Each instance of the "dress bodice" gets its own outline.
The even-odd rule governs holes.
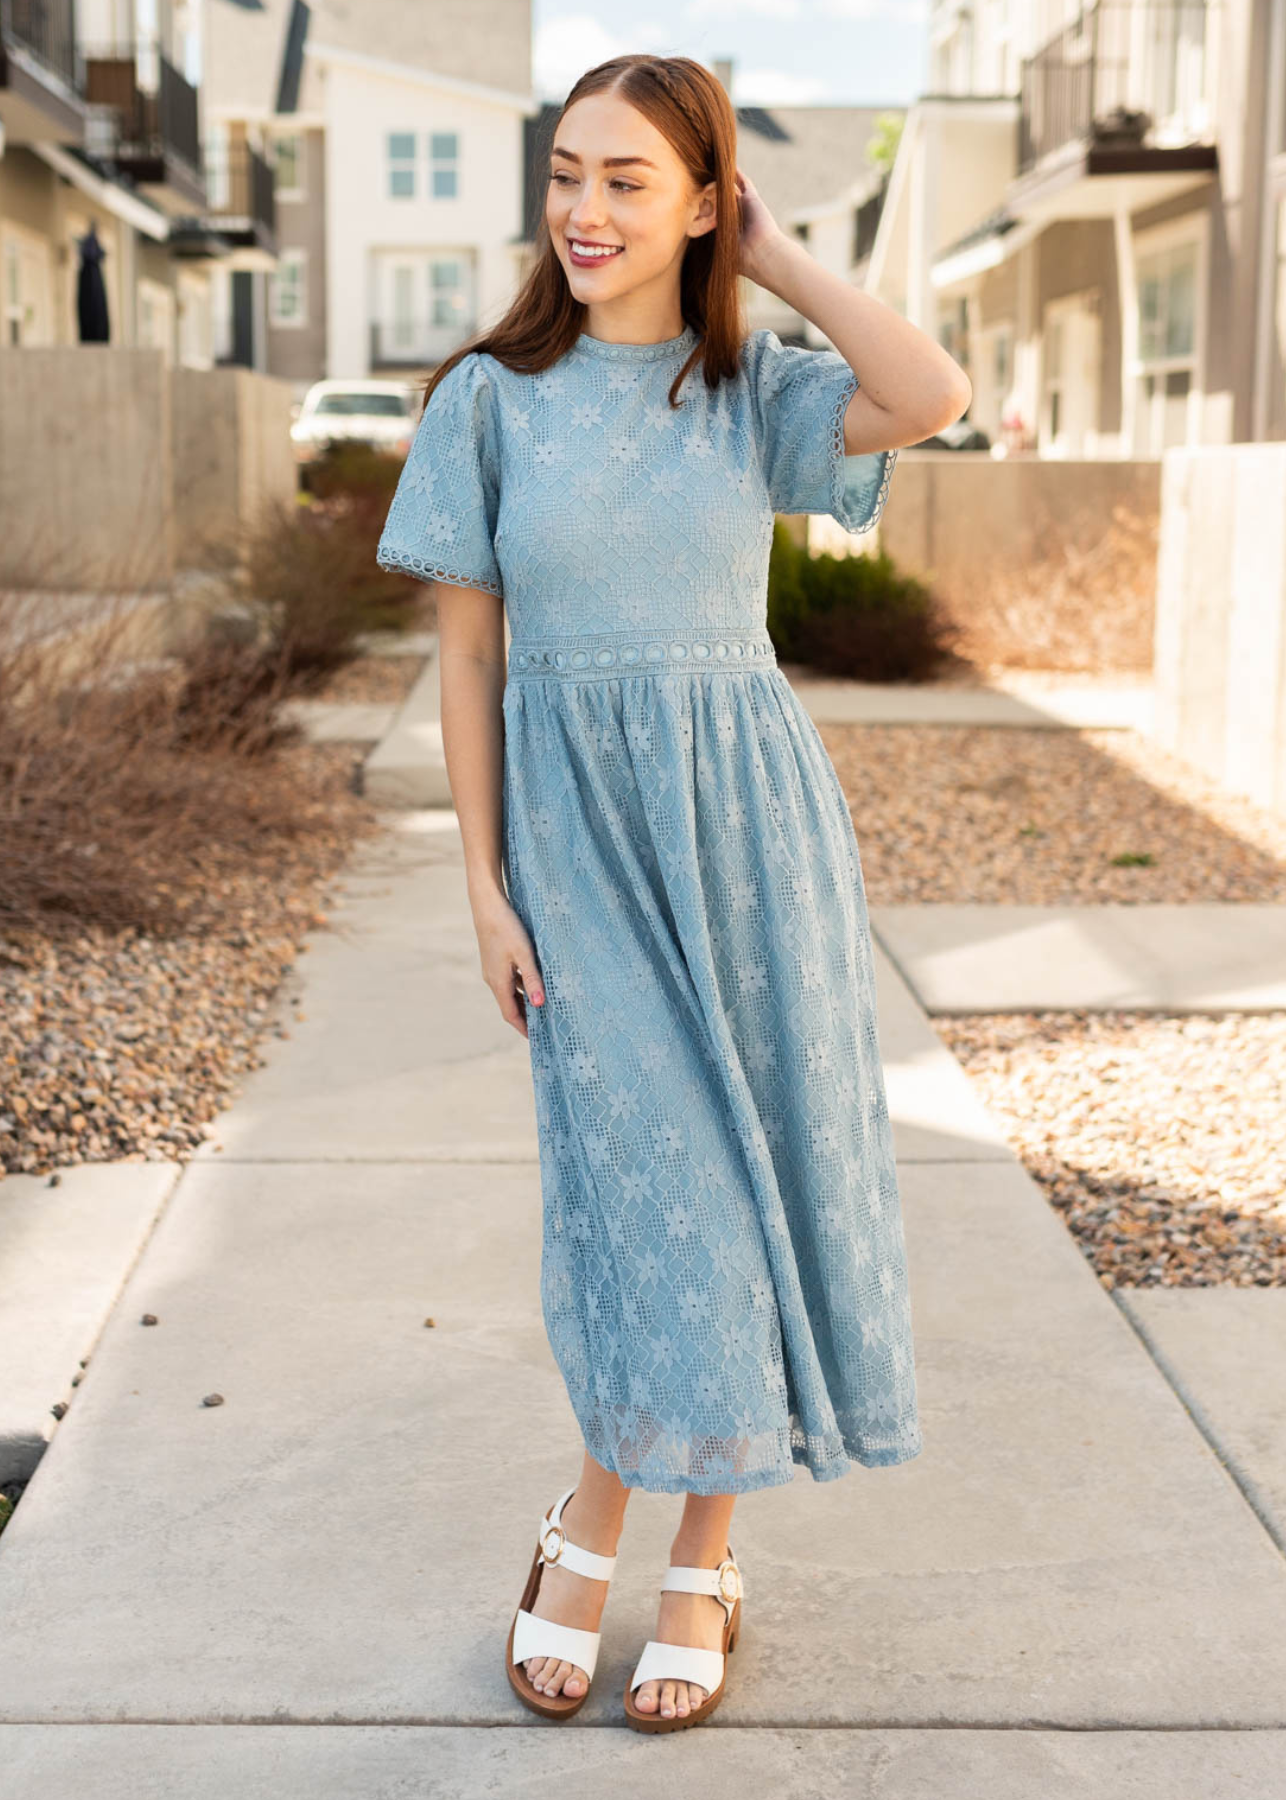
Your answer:
[[[783,345],[771,330],[754,330],[742,346],[737,376],[708,388],[699,362],[688,372],[672,408],[668,390],[698,339],[689,325],[677,338],[650,344],[618,344],[584,334],[552,367],[537,374],[515,372],[489,354],[471,352],[446,374],[422,415],[384,525],[376,560],[385,568],[504,596],[513,641],[684,632],[715,640],[720,630],[763,630],[774,512],[829,512],[853,532],[869,529],[883,508],[897,451],[845,456],[842,414],[859,380],[838,352]]]

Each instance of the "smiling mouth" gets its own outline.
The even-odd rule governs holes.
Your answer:
[[[576,260],[587,263],[592,262],[604,262],[623,252],[623,246],[595,245],[568,238],[567,241],[570,255]]]

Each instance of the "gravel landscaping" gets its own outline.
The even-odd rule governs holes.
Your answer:
[[[1106,1286],[1286,1285],[1286,1014],[1165,1015],[1125,1012],[938,1016],[933,1025],[976,1083],[981,1097]]]
[[[845,789],[859,840],[867,897],[871,904],[966,903],[1058,905],[1115,902],[1286,901],[1286,821],[1232,796],[1138,733],[1125,730],[827,724],[818,727]]]
[[[340,873],[358,837],[378,829],[375,810],[352,790],[366,747],[308,744],[295,748],[299,803],[312,817],[271,859],[238,868],[225,861],[214,900],[225,923],[219,928],[162,937],[92,928],[50,936],[28,930],[0,929],[0,1173],[41,1173],[88,1161],[188,1160],[247,1073],[262,1063],[257,1047],[268,1032],[289,1036],[284,987],[309,931],[324,925],[330,882]]]
[[[1286,1284],[1286,1013],[1201,1015],[1082,1011],[935,1016],[935,1028],[969,1073],[1017,1154],[1066,1223],[1105,1286]],[[826,725],[819,728],[846,790],[858,835],[868,902],[1082,905],[1112,902],[1286,901],[1286,822],[1226,792],[1139,734],[1118,730]]]

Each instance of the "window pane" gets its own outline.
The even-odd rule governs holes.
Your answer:
[[[1138,292],[1139,314],[1139,353],[1142,358],[1150,360],[1161,354],[1161,290],[1160,283],[1156,275],[1140,276]]]
[[[431,155],[434,160],[455,160],[458,154],[456,133],[431,133]]]
[[[388,134],[388,152],[391,159],[406,161],[413,161],[415,157],[415,135],[411,133],[394,132]]]
[[[457,171],[453,168],[435,168],[432,173],[432,192],[434,197],[457,197]]]
[[[1171,271],[1167,294],[1167,309],[1165,339],[1165,354],[1170,356],[1191,354],[1193,349],[1195,321],[1195,270],[1193,253],[1189,249]]]
[[[433,288],[459,288],[461,279],[461,270],[458,261],[442,261],[433,263],[431,277]]]
[[[414,197],[414,169],[395,169],[390,170],[390,197]]]

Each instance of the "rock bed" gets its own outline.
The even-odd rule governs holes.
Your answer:
[[[1065,1012],[936,1016],[933,1025],[978,1085],[981,1097],[1106,1286],[1286,1284],[1286,1014],[1186,1014]],[[820,726],[847,793],[860,845],[868,902],[1072,905],[1117,902],[1280,902],[1286,899],[1286,822],[1221,789],[1138,733],[1034,727]]]
[[[281,845],[271,864],[225,875],[220,901],[226,928],[165,938],[91,928],[58,937],[0,927],[0,1173],[38,1173],[90,1161],[188,1160],[246,1073],[262,1064],[256,1048],[268,1031],[290,1035],[286,983],[310,931],[324,926],[331,881],[340,874],[357,839],[377,828],[373,809],[351,791],[354,771],[365,753],[344,745],[303,745],[292,753],[309,761],[299,789],[312,795],[320,781],[332,795],[321,822]]]
[[[1236,1015],[1167,1015],[1121,1011],[937,1016],[933,1025],[969,1073],[1015,1151],[1067,1224],[1104,1286],[1286,1285],[1286,1012]]]
[[[826,723],[818,728],[847,794],[857,832],[868,899],[873,904],[939,903],[1088,904],[1111,902],[1286,901],[1286,822],[1219,788],[1140,734],[1125,730],[1009,727],[874,726]]]

